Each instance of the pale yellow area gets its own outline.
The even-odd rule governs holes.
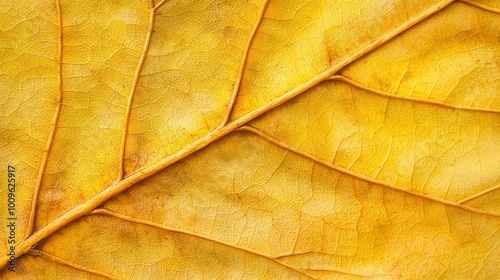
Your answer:
[[[399,95],[439,101],[447,104],[500,110],[500,39],[500,25],[496,14],[462,3],[455,3],[441,12],[404,33],[399,37],[376,50],[348,67],[340,73],[364,85]],[[458,21],[457,14],[461,15]]]
[[[167,2],[156,11],[154,28],[149,49],[134,97],[126,148],[126,173],[131,172],[155,162],[199,138],[221,124],[232,97],[236,79],[245,57],[244,52],[252,35],[252,31],[259,19],[259,10],[263,9],[264,1],[253,1],[246,3],[239,1],[227,2],[207,1]]]
[[[422,102],[393,99],[351,86],[341,82],[324,82],[297,99],[268,113],[251,124],[272,137],[307,153],[360,174],[420,193],[457,201],[499,184],[500,180],[500,113],[478,112],[452,109]]]
[[[434,0],[418,1],[409,0],[405,1],[393,0],[386,1],[381,5],[380,1],[371,0],[355,1],[296,1],[281,0],[270,2],[250,50],[239,94],[231,117],[235,119],[265,104],[275,98],[311,79],[322,72],[346,59],[362,48],[438,2]]]
[[[149,19],[148,3],[135,1],[106,2],[96,1],[93,5],[87,1],[63,1],[61,5],[63,30],[62,64],[63,86],[62,108],[59,117],[53,144],[40,192],[40,198],[37,207],[36,226],[40,227],[105,188],[117,178],[118,174],[123,130],[125,126],[126,107],[129,99],[136,70],[141,56]]]
[[[57,37],[58,31],[56,11],[52,1],[16,1],[1,4],[0,9],[0,163],[0,218],[2,226],[0,230],[0,248],[3,253],[6,249],[8,232],[6,227],[8,212],[7,198],[9,193],[7,188],[8,164],[15,167],[16,183],[16,238],[18,242],[24,235],[31,210],[32,199],[50,133],[53,127],[52,122],[58,96],[58,48]]]
[[[164,226],[180,229],[198,236],[205,236],[243,249],[254,250],[252,257],[267,255],[317,276],[328,278],[332,271],[339,271],[344,277],[367,276],[398,279],[435,278],[443,274],[450,278],[470,278],[480,274],[484,278],[493,277],[499,264],[496,255],[500,251],[499,233],[500,219],[478,214],[375,184],[371,184],[329,168],[270,143],[248,132],[239,132],[224,139],[134,187],[131,191],[119,196],[107,203],[104,207],[123,214]],[[134,232],[133,238],[140,239],[143,235],[156,236],[156,230],[152,229],[145,232]],[[107,231],[103,229],[88,235],[90,245],[94,236],[100,236]],[[98,246],[119,248],[117,240],[114,245],[102,243]],[[122,236],[131,236],[125,230],[121,228]],[[72,239],[69,232],[65,238]],[[82,241],[71,241],[80,245]],[[123,262],[129,263],[124,256]]]

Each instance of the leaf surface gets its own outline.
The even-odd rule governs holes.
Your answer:
[[[7,165],[16,166],[16,274],[7,270],[8,238],[2,239],[2,278],[37,279],[57,278],[96,279],[197,279],[205,278],[256,279],[407,279],[426,278],[489,279],[498,274],[500,255],[500,102],[500,19],[497,1],[332,1],[98,1],[3,1],[0,16],[0,86],[6,97],[0,101],[2,174],[7,178]],[[1,187],[1,220],[7,221],[8,187]],[[1,227],[1,238],[9,236],[8,227]]]

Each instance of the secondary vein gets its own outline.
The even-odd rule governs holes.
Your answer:
[[[330,77],[328,80],[335,81],[340,81],[351,85],[357,88],[371,92],[381,96],[388,97],[393,99],[397,99],[409,101],[426,104],[435,105],[447,108],[463,110],[481,112],[500,113],[500,109],[488,108],[476,107],[466,106],[451,104],[443,102],[437,100],[425,99],[409,96],[398,95],[398,94],[387,92],[364,85],[360,83],[345,76],[336,74]]]
[[[251,46],[258,29],[262,21],[269,2],[269,0],[265,0],[263,7],[260,12],[258,20],[253,29],[242,57],[241,63],[238,74],[233,87],[233,91],[231,96],[230,101],[224,114],[223,119],[220,126],[226,125],[231,115],[237,95],[238,94],[244,72],[244,70],[248,56],[249,52]]]
[[[279,260],[271,255],[266,254],[258,251],[243,247],[233,244],[208,236],[198,233],[178,228],[171,227],[146,220],[129,216],[106,209],[96,209],[90,214],[99,215],[106,215],[121,219],[129,222],[141,224],[157,228],[164,230],[183,234],[195,237],[206,240],[225,246],[238,250],[239,250],[258,256],[265,258],[269,260],[308,277],[313,279],[317,278],[313,276],[284,262]]]
[[[117,178],[117,182],[124,178],[125,170],[126,142],[132,107],[134,96],[137,91],[137,87],[141,72],[144,66],[145,59],[149,50],[152,34],[154,32],[155,8],[153,5],[152,1],[149,1],[150,18],[146,38],[144,44],[142,53],[135,73],[131,91],[128,99],[128,103],[126,108],[125,117],[124,128],[122,133],[122,137],[121,148],[119,159],[119,170]]]
[[[118,280],[121,279],[107,273],[101,272],[84,266],[67,261],[56,256],[41,250],[36,249],[32,249],[29,254],[36,257],[41,257],[49,260],[53,262],[61,264],[65,266],[71,267],[75,269],[90,273],[98,276],[103,277],[114,280]]]
[[[382,186],[399,191],[407,193],[411,195],[453,206],[475,213],[498,217],[500,217],[500,213],[481,209],[461,204],[463,201],[457,202],[427,194],[425,194],[399,186],[391,184],[382,180],[378,179],[359,173],[338,165],[334,164],[316,156],[305,152],[272,137],[257,128],[246,125],[239,128],[239,130],[251,132],[269,142],[292,152],[298,155],[302,156],[327,167],[372,184],[376,184]]]
[[[41,166],[40,166],[36,184],[33,191],[30,214],[23,239],[31,235],[34,229],[36,211],[39,194],[40,189],[47,164],[49,155],[53,145],[56,130],[62,105],[63,89],[62,61],[63,43],[63,33],[62,12],[60,2],[60,0],[56,0],[57,15],[58,21],[58,55],[57,59],[58,67],[58,94],[56,102],[56,106],[51,124],[52,128],[47,141],[47,145],[42,158]]]

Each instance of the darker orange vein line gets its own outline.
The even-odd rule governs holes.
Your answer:
[[[500,113],[499,109],[486,108],[478,107],[474,107],[458,105],[450,104],[435,100],[425,99],[415,97],[399,95],[394,93],[387,92],[364,85],[343,75],[333,75],[328,80],[336,81],[340,81],[351,85],[360,89],[364,90],[386,97],[408,101],[416,102],[421,103],[435,105],[447,108],[463,110],[483,112]]]
[[[407,193],[414,196],[438,202],[448,205],[458,207],[474,213],[482,214],[491,216],[500,217],[500,213],[463,205],[457,202],[434,196],[417,192],[409,189],[387,183],[387,182],[353,171],[341,166],[334,164],[323,159],[305,152],[278,140],[268,135],[262,131],[252,126],[243,126],[237,130],[239,130],[251,132],[267,141],[283,148],[327,167],[369,183],[375,184],[399,191]]]
[[[324,271],[335,272],[344,274],[348,275],[364,277],[372,277],[389,276],[391,275],[385,274],[366,274],[351,272],[347,270],[332,268],[319,268],[305,267],[300,268],[305,271],[317,271],[319,272]],[[273,257],[277,259],[289,257],[296,256],[311,254],[316,254],[326,256],[330,256],[334,257],[338,255],[331,253],[320,252],[314,251],[302,251],[300,252],[292,252],[282,253]]]
[[[290,100],[310,88],[333,75],[339,70],[357,60],[429,16],[439,11],[454,1],[452,0],[443,0],[409,21],[405,23],[371,43],[352,55],[301,85],[285,93],[281,96],[227,124],[212,131],[178,151],[158,161],[152,165],[145,167],[134,172],[123,178],[123,180],[113,183],[82,204],[78,205],[41,228],[28,238],[18,244],[17,249],[16,256],[19,256],[29,251],[31,247],[66,225],[88,213],[115,195],[127,189],[136,183],[155,174],[175,162],[203,148],[266,112]],[[0,259],[0,268],[5,266],[8,259],[5,253]]]
[[[315,271],[319,272],[323,271],[334,272],[349,275],[361,277],[374,277],[387,276],[389,275],[383,274],[367,274],[352,272],[346,270],[335,268],[320,268],[304,267],[299,268],[304,271]],[[274,258],[279,259],[288,257],[304,255],[311,254],[316,254],[326,256],[334,256],[332,257],[339,256],[334,254],[314,251],[305,251],[303,252],[295,252],[297,253],[292,252],[284,253],[277,255],[274,256]]]
[[[477,193],[462,199],[457,202],[457,203],[462,204],[466,202],[482,196],[494,191],[500,189],[500,185],[497,185],[492,187]]]
[[[342,270],[333,269],[325,268],[309,268],[305,267],[307,268],[302,268],[302,269],[310,271],[321,272],[334,272],[338,273],[349,274],[354,276],[365,277],[369,278],[372,277],[380,277],[384,276],[387,277],[385,278],[393,276],[391,277],[397,276],[401,277],[401,275],[395,274],[397,275],[391,274],[378,274],[374,275],[362,274],[357,274],[346,272]]]
[[[271,255],[266,254],[255,250],[238,246],[238,245],[229,243],[212,237],[190,231],[178,228],[171,227],[160,224],[154,223],[150,221],[139,218],[135,218],[127,215],[122,214],[106,209],[97,209],[93,211],[92,210],[91,215],[106,215],[134,223],[141,224],[157,228],[164,230],[183,234],[203,239],[235,249],[239,250],[258,256],[262,257],[277,263],[287,268],[313,279],[317,278],[305,272],[277,259]]]
[[[56,0],[56,4],[58,21],[58,56],[57,60],[58,66],[58,95],[56,103],[56,107],[53,118],[52,123],[52,128],[47,141],[47,145],[43,155],[41,164],[37,178],[36,184],[34,188],[31,205],[30,215],[28,221],[25,234],[22,238],[25,239],[32,234],[34,228],[37,204],[38,200],[39,192],[44,174],[46,169],[47,164],[49,155],[54,141],[55,133],[57,126],[62,105],[62,99],[63,93],[62,84],[63,80],[62,75],[62,61],[63,41],[62,10],[61,12],[60,0]]]
[[[468,0],[459,0],[462,2],[481,9],[498,14],[500,14],[500,9],[498,8],[493,7],[482,4],[474,1]]]
[[[56,263],[61,264],[65,266],[71,267],[75,269],[87,272],[95,275],[98,276],[104,277],[115,280],[115,279],[119,280],[121,278],[118,278],[109,274],[102,272],[97,271],[81,265],[72,263],[56,256],[41,250],[36,249],[32,249],[29,253],[29,255],[31,255],[35,257],[41,257],[49,260]]]
[[[117,178],[117,182],[123,179],[125,172],[125,166],[126,146],[126,142],[132,107],[134,96],[137,90],[137,87],[141,72],[143,68],[146,56],[149,50],[152,35],[154,27],[155,13],[155,9],[151,0],[150,3],[150,18],[145,41],[142,54],[137,67],[136,70],[132,87],[129,97],[128,102],[126,109],[125,118],[124,128],[122,134],[122,138],[121,149],[119,159],[119,170]]]
[[[154,2],[153,4],[153,0],[150,0],[151,6],[152,6],[154,10],[156,10],[163,5],[166,1],[167,0],[164,0],[160,1],[157,5],[153,6]]]
[[[224,114],[223,119],[219,127],[226,125],[231,115],[237,95],[239,91],[241,84],[245,66],[248,58],[249,51],[254,39],[258,29],[263,19],[266,10],[268,6],[269,0],[265,0],[265,1],[260,13],[259,18],[253,29],[243,55],[237,76],[233,87],[233,91],[231,96],[230,101]]]

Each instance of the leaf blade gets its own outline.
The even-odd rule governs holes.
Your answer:
[[[389,93],[382,94],[388,97],[386,103],[398,104],[398,106],[366,106],[364,119],[369,114],[380,117],[380,112],[398,112],[384,113],[380,131],[393,131],[395,123],[402,127],[401,131],[411,131],[400,125],[405,120],[405,109],[410,104],[433,118],[454,116],[449,111],[433,108],[430,104],[457,109],[455,116],[466,122],[471,120],[481,125],[474,126],[472,122],[462,128],[452,126],[466,145],[465,148],[445,146],[440,151],[439,160],[454,160],[459,166],[448,170],[459,170],[468,167],[463,164],[471,162],[470,157],[462,161],[456,151],[477,154],[474,158],[482,161],[476,177],[464,174],[447,174],[447,171],[432,176],[416,168],[415,176],[422,179],[409,180],[415,189],[394,186],[374,178],[385,177],[390,181],[392,175],[387,172],[388,167],[400,161],[394,155],[402,142],[385,136],[398,135],[399,132],[384,133],[384,137],[371,137],[372,140],[381,141],[375,148],[383,152],[374,157],[362,157],[363,163],[339,167],[330,163],[316,153],[322,147],[314,146],[329,138],[322,139],[325,124],[329,127],[344,126],[349,114],[341,114],[342,118],[335,120],[335,123],[322,122],[314,124],[307,120],[307,129],[296,129],[292,136],[276,140],[287,133],[278,132],[286,127],[280,127],[280,121],[290,128],[305,124],[300,120],[295,124],[288,125],[290,120],[279,120],[296,114],[314,119],[317,116],[312,107],[308,112],[287,112],[298,101],[308,99],[313,93],[335,83],[325,81],[333,77],[358,89],[349,89],[358,93],[363,89],[381,94],[374,84],[349,78],[374,56],[379,56],[402,38],[430,22],[424,19],[438,13],[430,18],[443,18],[441,10],[453,1],[431,2],[423,4],[428,10],[416,6],[405,7],[403,2],[386,2],[386,5],[394,4],[411,16],[405,18],[403,14],[377,13],[380,6],[368,8],[368,12],[376,16],[374,22],[380,22],[385,27],[375,31],[376,38],[359,36],[370,31],[358,29],[361,26],[350,13],[353,7],[343,7],[345,26],[350,26],[354,38],[362,39],[354,49],[341,50],[343,45],[337,43],[338,51],[347,51],[338,57],[328,60],[328,67],[315,69],[316,73],[299,75],[298,79],[290,79],[291,83],[278,85],[286,90],[268,90],[277,88],[272,85],[263,93],[267,97],[248,103],[249,97],[263,94],[249,89],[248,82],[265,83],[265,76],[253,73],[251,69],[262,47],[264,33],[275,34],[280,27],[276,23],[276,30],[269,29],[270,22],[282,16],[283,26],[309,13],[314,16],[308,26],[307,21],[297,21],[299,28],[305,30],[312,26],[322,26],[313,32],[323,32],[324,41],[334,40],[338,34],[325,32],[331,20],[324,15],[331,15],[330,12],[324,12],[323,7],[306,4],[305,6],[286,6],[281,11],[275,1],[266,10],[267,2],[251,3],[249,6],[237,6],[241,4],[199,2],[194,6],[173,1],[162,1],[156,4],[149,0],[149,8],[137,9],[135,12],[149,16],[149,28],[144,29],[145,24],[136,24],[132,33],[138,35],[133,43],[137,47],[136,60],[114,61],[105,53],[111,50],[111,47],[100,51],[94,48],[89,52],[95,56],[89,58],[92,64],[74,63],[85,57],[85,53],[81,57],[67,55],[66,72],[71,73],[72,70],[79,78],[68,76],[67,88],[75,85],[75,81],[86,81],[84,77],[74,70],[83,65],[93,67],[101,61],[110,62],[109,66],[129,64],[136,67],[124,67],[120,70],[130,70],[135,73],[130,80],[130,90],[123,91],[139,97],[133,103],[129,98],[124,106],[114,106],[123,109],[123,125],[127,126],[130,118],[131,131],[120,129],[120,123],[113,133],[122,137],[108,137],[123,144],[113,144],[105,149],[111,155],[103,163],[109,166],[104,169],[104,181],[87,187],[84,181],[76,182],[77,187],[73,187],[74,179],[92,172],[97,166],[86,165],[91,167],[89,170],[65,169],[72,164],[67,160],[72,157],[76,161],[89,161],[90,156],[66,151],[59,141],[53,142],[59,145],[48,163],[49,169],[55,166],[60,168],[53,174],[45,172],[40,206],[43,211],[37,212],[38,230],[18,245],[18,255],[42,248],[48,251],[39,251],[46,256],[42,263],[53,261],[56,267],[60,262],[84,271],[93,271],[102,276],[114,277],[110,271],[99,274],[95,260],[83,260],[82,264],[67,261],[71,257],[59,244],[70,244],[78,239],[73,237],[85,222],[93,225],[85,230],[95,229],[95,232],[107,232],[109,228],[99,222],[102,217],[96,214],[111,214],[118,219],[118,223],[131,222],[134,229],[136,223],[151,226],[141,227],[141,232],[148,233],[151,227],[167,229],[164,219],[161,223],[150,221],[155,210],[148,211],[150,217],[135,218],[145,213],[119,214],[107,210],[94,211],[92,216],[84,217],[105,202],[107,207],[118,207],[116,211],[131,211],[145,204],[142,200],[122,205],[120,199],[145,188],[145,186],[180,168],[179,167],[206,158],[204,154],[216,155],[215,163],[221,170],[215,170],[207,175],[197,175],[196,171],[187,169],[179,176],[184,179],[187,173],[200,178],[186,186],[186,191],[200,186],[213,186],[202,191],[214,198],[214,190],[223,190],[224,198],[214,215],[223,215],[210,226],[210,219],[198,222],[206,226],[200,229],[204,234],[197,237],[208,237],[213,234],[219,239],[210,238],[213,242],[269,257],[272,250],[276,265],[283,261],[290,263],[285,266],[296,272],[305,271],[313,277],[328,278],[332,277],[349,279],[371,276],[375,278],[400,277],[405,274],[408,277],[424,275],[435,277],[445,275],[452,277],[460,275],[487,277],[495,273],[495,260],[490,258],[498,254],[496,237],[497,214],[494,197],[498,187],[490,184],[495,182],[496,170],[494,165],[496,139],[492,138],[499,130],[495,126],[495,87],[490,85],[495,72],[490,73],[486,80],[490,82],[481,88],[490,91],[489,97],[486,96],[478,104],[450,104],[444,101],[404,97],[405,91],[396,91],[397,94],[403,93],[401,101],[393,101]],[[78,133],[99,126],[99,121],[108,129],[118,122],[108,121],[120,119],[120,114],[98,108],[104,102],[89,97],[89,106],[77,101],[78,95],[70,92],[63,105],[78,105],[63,107],[61,123],[81,122],[83,119],[96,118],[80,126],[80,131],[74,125],[58,126],[58,133],[62,139],[71,140],[71,130],[76,134],[96,135],[92,133]],[[78,48],[85,49],[86,45],[72,44],[80,39],[70,32],[86,24],[84,21],[78,21],[85,18],[98,18],[104,15],[105,22],[108,11],[116,14],[130,8],[129,6],[121,6],[122,2],[100,7],[110,7],[115,4],[118,5],[116,9],[103,8],[103,13],[86,17],[73,12],[65,16],[69,20],[76,19],[74,25],[64,26],[69,33],[68,44],[64,51],[69,54]],[[277,209],[290,209],[276,214],[278,221],[272,223],[281,225],[281,230],[266,228],[266,212],[260,212],[263,218],[261,225],[253,213],[266,210],[266,200],[274,201]],[[256,178],[247,178],[246,182],[234,181],[242,171],[232,161],[259,165]],[[311,58],[312,52],[303,49],[304,57],[287,57],[288,61],[276,64],[295,67],[297,74],[299,71],[296,65],[302,59],[314,66],[317,61]],[[97,85],[114,87],[110,83],[121,79],[118,76],[112,78],[105,77],[112,72],[96,67]],[[254,210],[246,210],[251,216],[244,218],[254,226],[243,226],[231,211],[254,204]],[[113,26],[108,35],[106,29],[94,37],[99,39],[89,45],[96,46],[108,39],[107,43],[114,44],[111,39],[115,34],[111,30],[118,30],[112,20],[108,25]],[[159,217],[167,218],[180,211],[191,211],[193,205],[203,200],[192,202],[192,205],[174,204],[165,215]],[[292,195],[319,187],[323,193],[315,194],[314,200],[302,200]],[[192,225],[184,219],[173,222],[177,227],[169,227],[172,231],[195,233],[183,229]],[[284,43],[300,47],[299,40],[293,40],[302,33],[285,32],[288,37]],[[485,58],[485,62],[494,63],[495,54],[498,54],[493,43],[483,47],[483,54],[491,50],[494,56]],[[189,96],[186,101],[182,97],[178,104],[170,98],[187,86],[185,91]],[[224,186],[213,182],[222,173],[233,180]],[[454,250],[444,253],[437,248],[435,251],[424,244],[443,245]],[[297,145],[297,139],[302,139],[299,131],[314,137],[307,138],[311,143]],[[86,139],[82,143],[88,144],[85,148],[94,152],[98,141]],[[172,71],[188,71],[187,79],[175,79]],[[434,145],[440,142],[420,136],[416,139],[426,145]],[[122,13],[120,19],[136,21],[140,17],[133,16],[134,13]],[[360,167],[383,163],[378,168],[368,168],[360,173],[345,168],[359,169]],[[317,218],[334,225],[325,232],[318,223]],[[173,34],[184,26],[175,26],[175,21],[188,23],[183,34]],[[413,215],[406,216],[399,214],[400,205],[405,205]],[[198,265],[191,268],[207,275],[215,273]],[[453,10],[453,14],[465,13],[456,11],[455,7],[463,7],[464,4],[454,4],[443,11]],[[339,148],[338,142],[326,142],[324,146],[334,150]],[[170,90],[160,88],[165,83],[160,77],[169,77]],[[128,240],[118,236],[127,232],[120,229],[111,240]],[[203,40],[196,40],[205,38],[217,45],[209,50]],[[352,243],[356,235],[368,240],[367,243]],[[369,189],[363,187],[356,189],[359,179],[366,177],[362,185],[368,183]],[[234,194],[234,188],[241,188],[242,185],[251,184],[245,191]],[[22,264],[38,262],[27,256],[20,259]],[[225,48],[229,42],[237,41],[231,54]],[[269,150],[277,156],[267,157],[267,162],[260,156]],[[227,262],[218,262],[215,269],[228,269]],[[171,188],[176,180],[174,177],[170,182],[163,182],[163,188]],[[422,256],[431,257],[425,260],[428,267],[420,269]],[[51,194],[60,193],[61,198],[70,198],[70,200],[61,202]],[[141,128],[143,119],[155,134]],[[276,236],[288,236],[279,241],[268,235],[274,231]],[[191,55],[170,55],[187,49]],[[462,185],[455,184],[456,178],[464,178],[467,181]],[[242,257],[243,263],[255,263],[255,259]],[[220,152],[232,149],[237,158]],[[430,122],[422,118],[415,126],[432,127],[420,124]],[[288,190],[276,186],[280,184],[287,184],[294,189]],[[269,50],[280,46],[284,42],[269,44]],[[360,222],[353,230],[354,220],[351,219],[357,215]],[[172,197],[161,197],[160,201],[170,203]],[[473,258],[487,263],[485,266],[475,264]],[[260,57],[273,62],[273,54]],[[71,112],[88,111],[90,116],[81,116],[81,114]],[[242,127],[257,134],[236,131]],[[263,131],[256,131],[245,124],[255,125]],[[355,11],[364,16],[367,14],[361,7]],[[154,16],[162,19],[153,25],[151,20]],[[262,277],[276,274],[264,274],[273,271],[265,270],[255,272],[263,272]],[[493,146],[492,153],[485,153],[485,147]],[[230,70],[218,68],[218,65],[232,66]],[[291,220],[291,225],[283,226],[281,221]],[[204,106],[189,106],[193,100]],[[350,178],[339,183],[332,178]],[[334,94],[347,91],[335,87]],[[375,234],[367,234],[367,229],[375,228]],[[195,65],[208,71],[198,73]],[[318,177],[311,175],[309,182],[306,177],[310,174],[324,174]],[[260,151],[260,154],[245,154],[248,151]],[[210,204],[217,201],[207,202],[208,208],[204,210],[211,212]],[[378,214],[391,212],[391,218]],[[97,112],[109,113],[108,119]],[[201,28],[204,31],[198,34],[191,33]],[[463,140],[478,138],[469,144]],[[154,204],[154,198],[151,195],[147,201]],[[137,272],[125,272],[125,278]],[[464,263],[465,256],[475,256]],[[210,103],[209,98],[215,97],[218,101]],[[418,154],[419,150],[415,148],[408,151]],[[363,7],[370,7],[370,1],[366,1]],[[354,184],[354,192],[346,196]],[[447,228],[445,224],[441,224],[445,219],[449,220]],[[178,41],[177,47],[167,44]],[[284,165],[289,167],[289,171],[282,171]],[[232,186],[233,192],[227,192],[226,188]],[[249,232],[258,232],[256,236],[248,235]],[[105,152],[99,151],[96,155],[101,157]],[[223,167],[229,165],[233,167],[229,171]],[[256,185],[265,185],[264,189],[256,188]],[[444,138],[449,144],[453,137]],[[366,143],[362,145],[365,148],[373,147]],[[95,21],[87,26],[95,28]],[[167,112],[181,112],[178,116]],[[193,248],[198,241],[190,241]],[[308,145],[312,150],[301,150]],[[310,32],[301,35],[307,39]],[[410,220],[410,226],[401,221]],[[189,39],[189,43],[184,44],[182,40]],[[233,24],[244,27],[235,29]],[[321,102],[324,99],[318,98],[314,102]],[[180,262],[185,256],[176,257]],[[110,159],[117,157],[122,159],[114,161]],[[404,176],[405,170],[397,170]],[[290,217],[283,213],[295,213]],[[191,271],[185,265],[182,270]],[[343,173],[340,175],[329,167]],[[106,259],[111,253],[100,257]],[[152,100],[161,100],[157,105]],[[165,113],[160,107],[163,106],[167,109]],[[353,202],[350,208],[344,205]],[[167,57],[183,61],[168,60]],[[252,191],[259,190],[260,196]],[[329,107],[331,100],[325,100]],[[373,97],[373,104],[379,104]],[[278,121],[272,119],[278,114]],[[285,231],[290,229],[291,237]],[[467,53],[459,52],[458,57]],[[156,270],[154,263],[149,266]],[[327,49],[335,53],[337,49]],[[443,123],[451,123],[445,118]],[[398,236],[402,231],[404,238]],[[339,237],[340,232],[347,235]],[[284,250],[283,248],[293,248],[293,250]],[[494,114],[479,111],[491,111]],[[66,131],[66,137],[60,131]],[[267,177],[258,177],[264,173]],[[133,241],[127,247],[133,247]],[[157,189],[157,194],[164,190]],[[225,43],[219,44],[221,38]],[[87,91],[96,93],[94,89]],[[334,158],[342,160],[342,156]],[[170,191],[181,188],[178,186]],[[363,121],[357,121],[359,126]],[[62,9],[71,12],[71,9]]]

